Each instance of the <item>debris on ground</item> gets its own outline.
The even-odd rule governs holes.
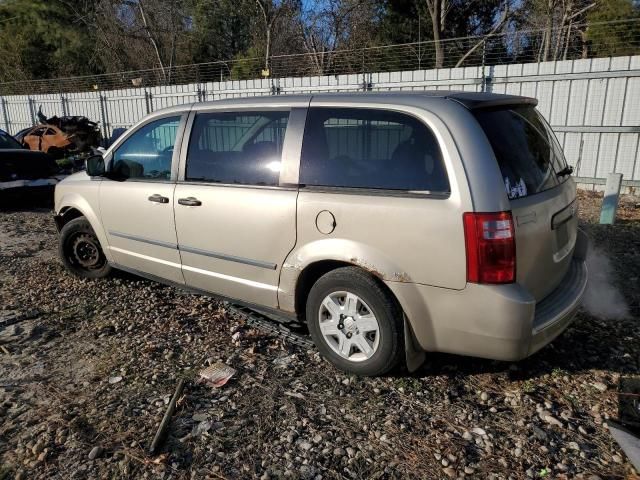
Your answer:
[[[150,454],[155,454],[165,438],[170,422],[175,410],[177,402],[182,394],[185,385],[185,381],[182,377],[178,382],[176,389],[171,399],[168,404],[163,418],[149,449]]]
[[[637,199],[622,199],[615,226],[598,226],[600,195],[580,193],[579,212],[583,228],[612,261],[613,283],[629,305],[629,317],[609,321],[581,310],[574,324],[559,338],[532,357],[516,364],[441,354],[428,354],[426,363],[412,375],[400,371],[381,378],[360,378],[342,373],[320,358],[318,352],[277,329],[264,331],[220,302],[122,273],[101,281],[80,280],[67,274],[57,258],[57,234],[49,209],[0,211],[0,315],[38,308],[40,315],[0,329],[0,341],[12,354],[0,356],[0,464],[9,478],[48,479],[156,478],[387,479],[422,478],[508,478],[613,479],[634,478],[634,468],[609,431],[607,421],[618,416],[618,385],[620,378],[638,376],[640,344],[640,210]],[[156,433],[180,377],[189,380],[158,455],[149,455],[148,443]],[[223,388],[213,389],[197,380],[201,369],[220,361],[239,370]],[[103,450],[92,461],[87,457],[96,446]],[[108,377],[122,376],[120,383],[108,384]],[[243,332],[234,346],[231,335]]]
[[[199,374],[200,378],[209,385],[218,388],[224,386],[232,376],[236,373],[235,369],[221,362],[217,362],[202,370]]]

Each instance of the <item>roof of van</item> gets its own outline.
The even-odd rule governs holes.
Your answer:
[[[529,97],[503,94],[476,92],[451,92],[442,96],[445,98],[449,98],[460,103],[471,110],[492,108],[510,105],[527,105],[536,106],[538,102],[537,99]]]
[[[279,104],[291,106],[306,107],[312,99],[321,102],[326,101],[330,102],[339,101],[363,103],[367,102],[392,104],[396,102],[410,104],[414,101],[420,101],[430,98],[454,101],[470,110],[477,110],[520,105],[537,106],[537,100],[529,97],[482,92],[472,92],[438,90],[434,91],[401,91],[367,92],[358,91],[350,92],[331,92],[296,94],[266,95],[262,96],[223,99],[211,101],[201,102],[188,105],[179,105],[156,111],[155,114],[183,111],[185,107],[197,110],[206,110],[210,108],[220,108],[226,106],[257,106],[266,104],[270,106],[274,106]]]
[[[537,105],[537,100],[530,97],[484,92],[453,91],[437,90],[426,90],[424,91],[400,91],[366,92],[357,91],[351,92],[326,92],[303,94],[285,94],[274,96],[273,95],[260,97],[243,97],[243,99],[249,101],[259,98],[269,98],[273,101],[279,98],[298,98],[303,97],[307,98],[340,97],[371,97],[371,98],[407,96],[448,98],[456,101],[462,104],[469,109],[488,108],[505,105],[523,104],[528,105]],[[232,101],[235,99],[228,99]]]

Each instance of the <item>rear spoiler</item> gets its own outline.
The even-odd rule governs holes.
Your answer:
[[[505,107],[528,106],[535,107],[538,103],[537,99],[529,97],[510,95],[479,93],[468,92],[468,93],[459,92],[445,97],[459,103],[469,110],[481,110]]]

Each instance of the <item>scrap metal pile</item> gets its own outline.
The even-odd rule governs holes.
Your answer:
[[[88,152],[101,145],[102,137],[98,123],[94,122],[83,116],[65,116],[59,117],[55,115],[48,118],[43,114],[40,107],[37,115],[40,124],[20,132],[17,136],[18,140],[28,149],[45,152],[56,158],[61,158],[65,156]]]

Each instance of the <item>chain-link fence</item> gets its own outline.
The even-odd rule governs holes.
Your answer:
[[[558,37],[540,32],[516,32],[488,38],[447,40],[439,57],[443,66],[435,69],[434,41],[333,53],[311,59],[309,54],[272,58],[268,77],[263,76],[264,63],[258,59],[177,67],[165,72],[154,70],[0,85],[0,127],[14,134],[37,123],[37,114],[40,108],[45,115],[83,115],[99,123],[106,142],[116,133],[129,127],[150,112],[173,105],[248,96],[350,91],[439,90],[484,91],[530,96],[539,99],[538,108],[552,126],[579,181],[584,184],[601,185],[609,172],[624,173],[624,186],[640,189],[640,47],[636,39],[626,34],[635,30],[634,21],[614,24],[619,34],[607,37],[607,47],[578,43],[575,32]],[[607,56],[594,56],[596,51],[607,52]],[[496,45],[510,47],[501,53]],[[22,93],[9,96],[8,91]]]
[[[261,58],[246,58],[197,64],[87,76],[0,83],[0,95],[38,94],[112,90],[117,89],[266,78],[274,79],[278,78],[354,74],[492,65],[635,55],[640,53],[640,18],[621,21],[570,25],[559,29],[543,30],[518,30],[483,36],[469,37],[348,50],[326,51]]]

